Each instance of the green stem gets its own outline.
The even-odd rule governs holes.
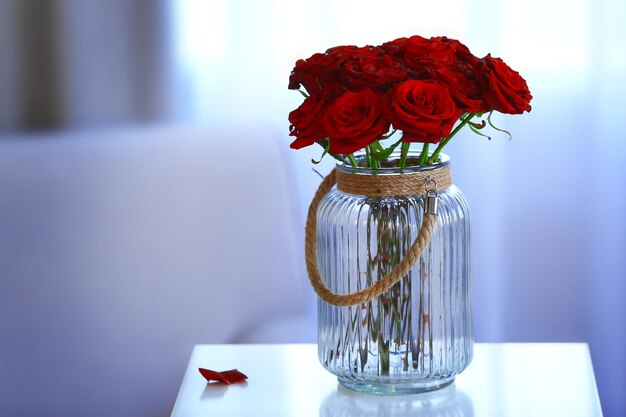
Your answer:
[[[357,167],[358,165],[356,160],[353,155],[354,154],[350,154],[349,153],[348,158],[350,162],[353,167]]]
[[[410,143],[408,142],[403,142],[401,146],[401,155],[399,163],[399,166],[401,169],[405,167],[409,149],[410,147]]]
[[[424,166],[426,163],[428,159],[429,145],[429,143],[424,143],[423,148],[422,146],[422,151],[419,157],[418,162],[418,163],[420,166]]]
[[[432,155],[426,163],[431,164],[439,159],[439,155],[443,147],[446,146],[453,137],[457,133],[476,115],[470,114],[463,118],[461,117],[462,122],[453,130],[449,136],[441,141],[438,146],[435,150]]]
[[[374,141],[370,146],[374,148],[376,150],[380,152],[384,151],[384,149],[382,145],[381,145],[379,141]]]
[[[366,146],[365,150],[366,152],[368,164],[369,167],[375,170],[379,167],[378,161],[373,157],[372,156],[373,152],[374,144],[373,144]]]

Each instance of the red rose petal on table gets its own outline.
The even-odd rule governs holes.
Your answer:
[[[225,379],[229,381],[229,383],[237,383],[242,382],[248,378],[245,374],[242,373],[235,369],[233,370],[225,371],[221,373],[224,377]]]
[[[200,374],[209,382],[214,381],[218,381],[226,384],[230,384],[242,382],[248,378],[245,374],[242,373],[235,369],[221,372],[214,371],[209,369],[199,368]]]

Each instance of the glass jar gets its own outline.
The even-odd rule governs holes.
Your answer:
[[[340,384],[350,389],[380,394],[403,394],[427,391],[443,387],[453,382],[455,376],[464,370],[472,360],[473,350],[471,315],[471,297],[470,228],[467,203],[461,191],[453,184],[436,190],[438,203],[437,225],[422,255],[409,272],[388,291],[366,303],[349,306],[336,306],[319,299],[318,304],[318,354],[323,367],[337,376]],[[352,293],[370,286],[387,274],[398,264],[417,236],[424,214],[425,195],[421,194],[377,197],[347,193],[334,188],[320,200],[317,212],[317,256],[319,272],[328,289],[338,294]],[[390,157],[390,166],[375,169],[338,165],[337,169],[345,173],[364,175],[398,176],[418,172],[426,173],[449,167],[450,159],[441,153],[440,162],[432,166],[396,168],[398,155]],[[415,161],[417,156],[412,154],[407,161]]]

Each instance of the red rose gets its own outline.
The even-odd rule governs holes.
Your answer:
[[[342,85],[349,90],[354,91],[359,91],[365,89],[369,89],[379,92],[385,92],[390,88],[392,83],[404,80],[408,74],[408,69],[399,63],[395,61],[381,49],[376,47],[366,47],[354,52],[343,64],[340,69],[340,78]]]
[[[403,57],[406,61],[439,60],[443,60],[452,61],[456,59],[455,52],[457,46],[461,44],[457,40],[458,44],[451,42],[446,37],[426,39],[418,35],[410,37],[404,47]]]
[[[382,97],[370,90],[364,90],[359,92],[346,92],[339,96],[326,112],[323,122],[325,128],[328,133],[330,147],[329,151],[333,154],[349,154],[363,148],[378,139],[389,130],[389,121],[382,116]]]
[[[398,129],[403,131],[403,142],[415,142],[436,143],[449,135],[455,122],[461,114],[447,89],[433,82],[415,80],[411,80],[396,85],[388,94],[386,113],[394,128]]]
[[[435,37],[428,39],[416,35],[409,38],[400,38],[384,44],[379,47],[384,50],[397,61],[410,69],[410,79],[425,80],[438,79],[433,72],[436,68],[454,65],[464,73],[472,72],[479,59],[472,54],[467,47],[457,40],[444,37]],[[450,73],[449,69],[442,72]],[[446,76],[452,77],[452,73]]]
[[[300,106],[289,114],[290,128],[290,136],[295,136],[296,140],[291,143],[290,147],[296,149],[311,145],[316,142],[324,139],[328,136],[322,122],[325,113],[331,101],[337,93],[337,89],[331,88],[327,88],[318,94],[307,97]]]
[[[445,37],[433,37],[429,39],[416,35],[409,38],[400,38],[390,42],[380,45],[382,49],[392,56],[417,65],[421,62],[432,62],[433,60],[448,61],[456,61],[460,59],[469,59],[473,56],[467,47],[459,41]]]
[[[401,58],[404,51],[405,46],[409,38],[403,37],[385,43],[379,46],[384,51],[389,55],[395,58]]]
[[[381,49],[385,50],[396,61],[401,63],[410,70],[410,79],[417,79],[422,80],[429,79],[430,75],[428,69],[432,64],[433,59],[429,54],[431,47],[431,41],[420,36],[416,35],[409,38],[400,38],[388,43],[381,45]]]
[[[347,57],[356,53],[364,48],[351,45],[341,46],[332,47],[326,50],[326,54],[339,57]]]
[[[448,89],[457,107],[464,112],[473,113],[484,112],[488,110],[488,106],[484,102],[480,94],[479,85],[474,72],[458,62],[452,62],[445,65],[441,65],[433,66],[429,71],[431,78],[444,87]]]
[[[530,103],[532,96],[526,82],[519,73],[510,68],[506,63],[499,58],[493,58],[490,54],[480,60],[480,72],[483,78],[483,84],[481,87],[481,92],[483,99],[491,110],[496,110],[502,113],[511,114],[520,114],[531,109]]]
[[[306,89],[309,94],[315,94],[325,87],[339,83],[339,67],[350,56],[352,52],[358,49],[356,46],[342,46],[329,49],[323,54],[317,53],[305,60],[298,60],[290,76],[288,89],[299,89],[301,85]]]
[[[478,61],[478,58],[471,53],[468,47],[456,39],[451,39],[444,36],[440,37],[435,37],[431,38],[431,47],[430,56],[434,59],[438,59],[471,63]]]

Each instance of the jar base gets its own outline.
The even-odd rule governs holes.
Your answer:
[[[353,391],[376,395],[407,395],[424,393],[440,389],[448,386],[454,382],[455,377],[453,376],[448,378],[425,382],[398,382],[390,383],[371,381],[366,381],[337,377],[338,381],[341,386]]]

